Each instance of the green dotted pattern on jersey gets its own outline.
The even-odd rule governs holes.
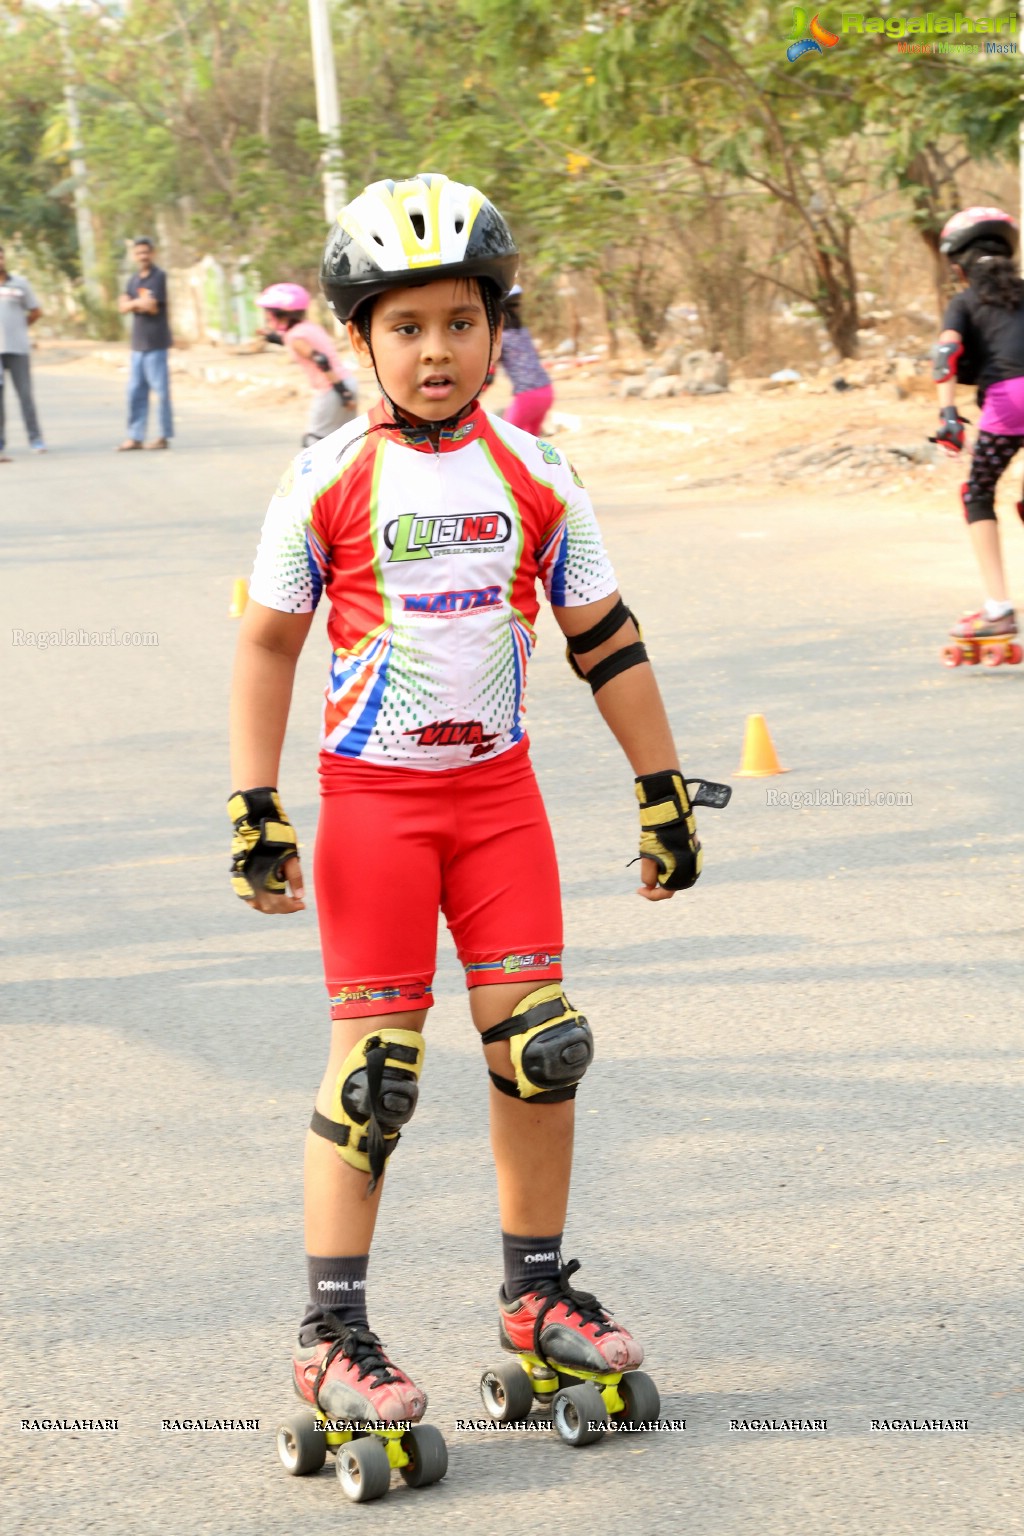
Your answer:
[[[596,521],[577,503],[569,502],[566,509],[566,537],[572,552],[565,568],[565,583],[566,595],[575,597],[585,602],[592,600],[588,594],[594,590],[594,584],[606,568],[606,558]]]
[[[480,685],[472,699],[473,712],[482,714],[492,727],[506,729],[514,718],[515,696],[515,678],[513,660],[513,638],[511,628],[506,624],[493,634],[480,675]],[[504,596],[518,618],[522,618],[512,604],[512,596],[522,560],[525,537],[520,509],[511,487],[495,460],[487,443],[481,440],[479,445],[496,479],[503,488],[517,540],[509,578]],[[525,698],[525,676],[522,690]]]
[[[274,579],[280,598],[282,612],[294,613],[309,612],[313,602],[315,588],[307,547],[307,532],[312,516],[310,511],[302,521],[290,520],[283,528],[274,555]]]
[[[557,486],[531,470],[536,482],[550,491],[554,499],[564,510],[566,522],[566,537],[571,554],[565,565],[565,581],[566,595],[579,598],[583,602],[591,600],[589,595],[594,578],[604,570],[604,551],[596,521],[585,508],[567,498]],[[544,461],[562,463],[561,457],[553,447],[538,440]],[[580,483],[573,471],[573,478]]]
[[[438,690],[436,676],[428,654],[415,640],[407,629],[394,633],[392,657],[389,667],[388,681],[374,727],[381,750],[386,755],[408,761],[408,742],[402,739],[409,730],[416,730],[441,718],[446,713],[442,693]]]

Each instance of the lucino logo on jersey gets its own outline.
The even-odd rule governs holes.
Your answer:
[[[418,737],[420,747],[473,745],[472,757],[478,757],[490,751],[499,733],[485,733],[480,721],[460,721],[447,720],[404,731],[405,735]]]
[[[390,551],[388,563],[430,558],[435,553],[471,553],[500,546],[508,541],[512,530],[511,520],[506,513],[495,511],[480,514],[438,518],[404,514],[388,523],[384,530],[384,541]]]
[[[402,593],[403,611],[445,618],[456,617],[464,614],[496,609],[501,606],[501,589],[498,585],[479,589],[416,593]]]

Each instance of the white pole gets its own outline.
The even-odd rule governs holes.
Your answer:
[[[65,69],[64,97],[71,140],[70,153],[76,228],[83,286],[87,299],[94,305],[102,301],[98,279],[94,233],[88,194],[87,169],[82,150],[81,122],[73,76],[74,62],[69,40],[66,19],[58,12],[56,17]]]
[[[331,141],[322,158],[325,220],[331,225],[346,200],[346,184],[340,168],[341,160],[339,144],[341,119],[327,0],[308,0],[319,134]]]

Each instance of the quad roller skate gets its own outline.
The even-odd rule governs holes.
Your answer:
[[[419,1421],[426,1407],[426,1395],[387,1357],[378,1337],[367,1328],[349,1327],[327,1313],[316,1327],[316,1340],[296,1350],[293,1366],[295,1391],[308,1405],[278,1426],[277,1451],[285,1470],[298,1477],[321,1471],[329,1452],[335,1453],[337,1478],[344,1493],[352,1502],[367,1502],[386,1495],[394,1468],[409,1487],[422,1488],[442,1480],[448,1469],[448,1452],[439,1429]]]
[[[499,1293],[501,1347],[516,1356],[484,1372],[479,1386],[486,1411],[497,1422],[510,1423],[525,1419],[536,1402],[549,1406],[556,1431],[566,1443],[579,1447],[599,1441],[612,1423],[638,1428],[658,1419],[661,1410],[658,1390],[651,1378],[636,1368],[644,1358],[641,1347],[600,1305],[593,1295],[574,1290],[570,1282],[580,1263],[575,1260],[563,1266],[558,1275],[530,1293],[511,1302]]]
[[[1018,631],[1014,611],[996,619],[989,619],[982,610],[966,615],[951,628],[950,633],[956,643],[944,647],[941,654],[943,663],[949,667],[981,664],[988,667],[1020,664],[1024,656],[1024,651],[1016,639]]]

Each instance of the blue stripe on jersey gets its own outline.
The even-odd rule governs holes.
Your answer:
[[[358,683],[358,678],[364,675],[368,667],[377,667],[376,677],[369,694],[361,706],[349,716],[343,728],[344,734],[333,750],[337,755],[359,757],[364,750],[381,708],[392,650],[389,631],[387,636],[381,636],[362,657],[352,658],[338,670],[332,666],[332,694],[335,698],[345,691],[346,684]],[[375,658],[383,653],[379,666]]]
[[[320,544],[311,528],[307,526],[305,544],[307,564],[311,579],[313,608],[317,607],[321,596],[326,568],[326,560]]]
[[[525,734],[522,722],[522,706],[527,664],[531,651],[530,637],[526,627],[514,619],[511,624],[512,652],[514,691],[513,713],[509,736],[514,743],[520,741]]]
[[[567,521],[563,516],[538,552],[538,560],[543,576],[550,570],[550,583],[545,579],[546,587],[550,594],[551,604],[564,606],[566,594],[566,570],[568,554]]]
[[[388,661],[384,660],[371,693],[357,719],[348,733],[335,749],[338,754],[355,757],[360,756],[365,748],[380,709],[387,680]]]

